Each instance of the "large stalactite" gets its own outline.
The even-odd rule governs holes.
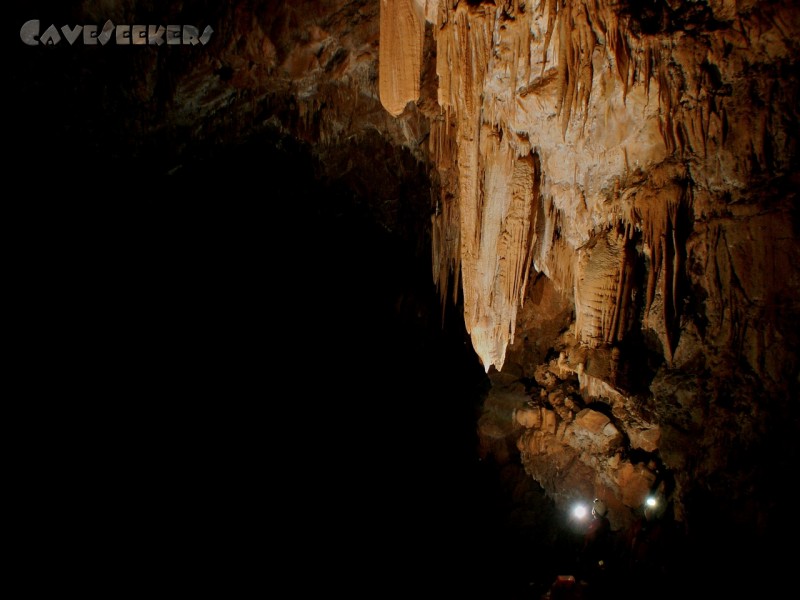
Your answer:
[[[707,462],[700,452],[673,452],[700,422],[683,432],[673,424],[700,410],[713,412],[697,394],[696,379],[706,373],[732,373],[742,389],[750,389],[747,372],[766,379],[764,391],[781,396],[797,383],[796,338],[784,347],[782,368],[775,364],[765,346],[779,334],[775,324],[754,315],[776,314],[775,293],[788,298],[798,291],[794,277],[779,283],[774,277],[784,267],[774,261],[785,251],[796,260],[798,248],[787,246],[790,233],[762,238],[752,228],[786,226],[793,201],[791,164],[797,164],[797,134],[786,127],[797,122],[797,77],[778,83],[796,61],[797,11],[788,3],[635,3],[579,0],[425,3],[424,10],[435,48],[436,109],[420,100],[432,120],[429,151],[441,183],[433,217],[433,272],[443,300],[461,294],[466,327],[487,373],[507,370],[536,378],[543,400],[528,392],[520,400],[553,409],[553,385],[542,380],[518,336],[534,335],[522,313],[532,275],[541,275],[574,306],[574,322],[550,343],[561,355],[553,371],[564,386],[575,377],[580,393],[570,410],[561,410],[556,419],[569,429],[588,400],[607,403],[629,441],[608,453],[613,460],[579,459],[598,473],[591,492],[614,499],[621,524],[641,502],[648,486],[633,485],[620,474],[641,464],[625,456],[636,449],[658,460],[677,480],[670,484],[678,518],[685,519],[692,474],[683,472],[687,460]],[[530,473],[541,482],[549,478],[530,461]],[[564,430],[555,425],[548,432],[565,443]],[[662,393],[684,398],[676,408]],[[790,410],[785,402],[777,401],[776,411]],[[744,225],[758,213],[760,225]],[[381,46],[397,39],[381,36]],[[750,255],[754,269],[741,261]]]
[[[532,238],[511,253],[493,240],[505,228],[507,190],[486,185],[487,174],[503,165],[535,153],[543,164],[538,203],[547,203],[550,235],[536,238],[535,266],[563,287],[580,290],[581,282],[562,277],[563,262],[573,262],[593,233],[618,221],[623,228],[644,230],[646,248],[654,253],[648,297],[651,304],[654,287],[663,269],[665,347],[674,352],[680,273],[679,255],[674,249],[675,216],[691,207],[691,191],[678,191],[678,198],[634,211],[626,194],[634,186],[625,184],[653,168],[668,171],[678,149],[675,124],[665,68],[652,54],[658,38],[637,38],[625,26],[624,17],[606,3],[543,2],[536,5],[513,3],[436,3],[435,29],[440,122],[450,129],[452,147],[437,140],[431,157],[444,172],[458,166],[457,190],[446,190],[440,204],[458,203],[438,214],[443,223],[459,214],[459,236],[448,238],[459,247],[434,246],[436,264],[450,263],[451,271],[462,274],[466,324],[486,369],[503,367],[506,347],[514,341],[516,311],[524,296],[524,286],[501,286],[505,269],[523,272]],[[496,134],[509,157],[499,155],[483,139]],[[539,209],[520,216],[522,229],[527,229]],[[559,256],[565,246],[556,242],[563,238],[575,258]],[[453,279],[440,274],[438,282],[446,288]],[[651,212],[664,207],[663,217]],[[618,314],[619,305],[608,309]],[[656,84],[650,81],[661,72]]]
[[[381,41],[379,49],[379,86],[381,103],[393,116],[401,115],[409,103],[414,103],[419,99],[424,35],[424,15],[418,0],[381,0],[380,21]]]

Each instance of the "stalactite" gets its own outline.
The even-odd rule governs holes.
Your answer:
[[[664,297],[664,330],[673,331],[679,319],[682,258],[675,250],[687,231],[681,215],[691,208],[691,196],[681,175],[634,193],[632,214],[626,216],[620,196],[594,188],[589,173],[577,174],[567,183],[562,172],[551,180],[545,170],[554,166],[552,153],[562,150],[550,140],[537,149],[537,136],[550,134],[526,127],[554,107],[561,140],[571,150],[579,144],[607,144],[608,164],[613,165],[609,144],[618,144],[625,157],[623,177],[630,183],[642,168],[676,164],[697,157],[709,160],[729,138],[729,112],[724,99],[714,91],[720,77],[700,64],[709,53],[706,41],[672,35],[648,35],[631,27],[631,16],[610,0],[542,0],[530,8],[514,0],[497,3],[417,2],[434,26],[439,103],[444,119],[431,128],[430,153],[443,182],[434,217],[434,277],[444,299],[461,279],[467,329],[513,333],[513,322],[499,323],[512,316],[495,297],[490,301],[487,289],[509,300],[524,289],[532,268],[549,276],[558,288],[571,295],[583,294],[573,265],[581,242],[622,216],[623,238],[630,240],[632,227],[641,231],[649,259],[644,303],[649,311],[657,294]],[[500,171],[511,177],[514,162],[527,156],[533,173],[532,210],[524,219],[524,229],[497,241],[508,204],[508,188],[491,183]],[[601,312],[600,340],[610,343],[623,337],[628,328],[632,275],[632,253],[626,244],[614,268],[615,292]],[[770,165],[769,126],[765,120],[750,136],[752,152],[739,155],[744,167],[762,169]],[[604,131],[593,114],[604,104],[619,112],[629,132]],[[649,146],[656,126],[664,148],[630,156],[623,135]],[[484,337],[485,357],[502,355],[495,340]],[[658,117],[636,129],[637,109]],[[532,56],[541,56],[539,75],[531,81]],[[524,265],[520,271],[489,268],[507,262]],[[608,206],[598,206],[603,192],[608,195]],[[608,66],[598,70],[600,50]],[[649,103],[653,86],[657,104]],[[715,47],[716,56],[726,50]]]
[[[519,157],[498,128],[483,127],[480,139],[481,156],[485,158],[478,172],[477,183],[478,187],[477,202],[465,208],[474,213],[471,219],[462,219],[462,267],[464,275],[464,299],[465,321],[477,352],[487,370],[493,365],[500,369],[503,365],[507,345],[513,341],[516,310],[521,301],[526,257],[529,253],[529,221],[533,206],[535,170],[535,159],[529,155]],[[463,229],[464,224],[473,226],[475,230]]]
[[[624,233],[615,228],[611,228],[594,237],[588,245],[579,252],[578,269],[575,280],[576,337],[589,345],[596,346],[602,343],[616,341],[616,331],[618,324],[623,283],[627,261],[625,250],[627,239]]]
[[[452,303],[456,303],[459,291],[458,286],[460,274],[460,212],[453,181],[457,179],[457,166],[456,162],[457,146],[456,127],[451,109],[443,108],[438,119],[431,123],[429,150],[432,161],[436,165],[440,181],[439,194],[432,201],[432,246],[433,280],[439,291],[443,312],[448,302],[448,297],[452,295]]]
[[[657,72],[659,85],[659,94],[660,120],[659,125],[662,139],[666,147],[668,153],[673,154],[677,148],[673,126],[673,118],[672,95],[670,91],[670,83],[668,79],[666,63],[662,61]]]
[[[650,187],[635,197],[633,221],[642,229],[644,242],[650,250],[651,262],[648,275],[645,310],[649,311],[654,303],[658,281],[662,286],[660,291],[663,301],[662,316],[667,345],[668,357],[671,358],[676,346],[682,299],[680,282],[683,275],[683,242],[687,236],[693,202],[692,191],[685,173],[678,164],[671,168],[653,174],[650,179]]]
[[[424,28],[425,18],[421,6],[414,0],[380,0],[379,90],[381,103],[390,114],[396,116],[402,113],[409,102],[415,102],[419,98],[424,40]]]
[[[494,59],[492,43],[504,44],[511,49],[508,83],[512,97],[518,86],[518,53],[530,53],[530,27],[513,28],[513,22],[525,14],[516,3],[505,3],[492,11],[486,5],[440,4],[436,37],[440,106],[452,112],[455,131],[438,130],[432,134],[432,151],[439,171],[448,170],[453,162],[457,167],[458,185],[456,189],[459,225],[459,252],[449,252],[440,247],[455,236],[444,236],[445,207],[437,218],[436,280],[440,286],[451,279],[445,272],[454,272],[456,263],[461,267],[467,328],[471,333],[479,322],[484,329],[489,325],[498,331],[513,331],[513,322],[506,327],[494,322],[500,316],[490,312],[503,309],[497,304],[490,308],[480,289],[486,290],[506,276],[477,271],[474,265],[487,259],[481,252],[487,252],[502,213],[493,205],[506,202],[486,185],[495,168],[492,163],[497,157],[489,148],[483,123],[501,124],[510,116],[502,105],[485,101],[483,94],[490,63]],[[546,15],[547,23],[543,48],[542,85],[546,84],[545,72],[550,44],[555,39],[559,85],[557,111],[561,118],[562,137],[566,136],[573,115],[580,113],[582,130],[588,118],[594,76],[593,55],[598,44],[597,31],[602,35],[614,54],[624,86],[628,85],[633,70],[631,54],[614,13],[605,2],[570,0],[544,0],[532,16]],[[507,300],[523,291],[532,263],[537,261],[563,289],[571,293],[574,285],[571,264],[575,252],[558,234],[558,211],[551,205],[546,216],[534,210],[525,220],[527,247],[506,243],[491,250],[501,262],[519,262],[525,266],[511,279],[503,280],[500,290]],[[457,140],[455,148],[446,148],[440,141],[440,135],[449,135]],[[535,152],[532,164],[532,172],[542,173],[539,154]],[[541,202],[541,173],[533,178],[540,183],[534,195],[536,204]],[[520,88],[523,96],[536,88],[533,82]],[[521,66],[529,77],[530,60]],[[645,72],[649,73],[651,59],[648,55]],[[491,349],[488,354],[499,356],[500,352]],[[497,29],[500,18],[506,24]],[[484,345],[493,346],[485,339]]]
[[[571,41],[571,25],[566,18],[558,18],[558,25],[559,40],[558,49],[559,78],[559,87],[557,109],[557,115],[561,118],[562,128],[562,137],[566,136],[566,130],[569,124],[573,106],[573,96],[576,83],[575,62],[575,49]],[[563,9],[560,14],[564,15]]]
[[[549,49],[558,13],[560,0],[542,0],[540,3],[540,15],[546,10],[547,12],[547,24],[545,38],[543,46],[542,67],[541,75],[543,78],[547,62],[547,53]]]
[[[621,338],[620,331],[621,328],[620,323],[625,322],[624,307],[626,300],[625,295],[629,288],[626,284],[631,264],[626,251],[626,246],[627,236],[623,236],[623,244],[619,263],[619,267],[617,277],[617,286],[611,320],[609,328],[604,333],[604,341],[611,344]]]
[[[539,212],[533,209],[541,203],[541,161],[537,152],[534,151],[531,155],[531,159],[533,168],[532,202],[532,207],[531,214],[534,216],[528,218],[529,228],[527,236],[528,241],[524,264],[524,271],[520,289],[520,306],[523,306],[527,284],[534,261],[533,256],[536,243],[536,223]]]
[[[572,37],[573,55],[577,58],[573,59],[576,70],[575,78],[576,80],[574,93],[570,100],[573,106],[580,107],[583,113],[582,131],[588,117],[588,110],[593,81],[593,55],[597,44],[597,40],[590,24],[590,20],[585,4],[578,4],[573,7],[572,22]],[[566,123],[562,128],[562,136],[566,135]]]

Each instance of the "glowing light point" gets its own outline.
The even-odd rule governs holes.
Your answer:
[[[578,504],[573,507],[572,514],[577,519],[585,519],[588,514],[588,510],[586,506],[582,504]]]

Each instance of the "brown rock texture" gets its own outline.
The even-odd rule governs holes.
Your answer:
[[[523,373],[534,371],[514,347],[531,322],[522,312],[530,274],[542,273],[574,308],[574,323],[553,338],[552,350],[562,353],[561,370],[573,370],[584,401],[599,400],[609,406],[629,446],[661,458],[674,476],[676,511],[683,516],[683,493],[716,459],[684,444],[717,418],[721,430],[738,429],[742,447],[757,442],[748,436],[766,425],[758,408],[742,419],[735,399],[715,401],[710,396],[749,396],[753,405],[774,405],[775,417],[794,419],[788,396],[797,383],[797,339],[785,319],[798,308],[795,193],[797,77],[786,75],[796,61],[797,10],[789,3],[657,3],[645,9],[632,3],[576,2],[439,3],[434,24],[439,113],[431,127],[431,155],[443,181],[433,227],[435,275],[442,288],[461,278],[466,326],[485,368],[501,370],[510,358]],[[612,470],[607,484],[616,496],[629,497]],[[605,450],[589,445],[583,461],[597,469],[593,456]],[[686,470],[687,455],[695,471]]]
[[[683,530],[712,538],[734,522],[742,533],[730,548],[772,542],[781,531],[780,510],[792,507],[783,488],[797,471],[799,422],[800,221],[798,215],[800,116],[800,11],[793,0],[484,0],[338,0],[283,2],[249,0],[231,3],[169,2],[170,16],[216,28],[209,46],[182,51],[114,54],[114,68],[92,93],[120,90],[103,108],[119,120],[91,115],[101,143],[125,139],[130,157],[174,174],[225,140],[247,140],[266,132],[304,144],[315,160],[314,176],[356,191],[373,220],[430,255],[431,274],[445,310],[460,309],[475,352],[493,383],[476,426],[482,452],[539,484],[561,509],[580,498],[603,497],[615,531],[629,526],[647,494],[657,492],[669,502],[669,517]],[[129,22],[163,15],[155,3],[84,1],[78,9],[46,17],[68,23],[109,17]],[[40,114],[62,116],[86,109],[39,99]],[[22,145],[18,157],[39,151],[45,128]],[[97,143],[85,149],[99,165],[114,166]],[[28,53],[25,64],[34,69],[39,54]]]
[[[381,42],[379,48],[379,86],[381,103],[393,116],[399,116],[410,102],[415,102],[419,99],[425,24],[422,8],[417,0],[381,0],[380,17]]]

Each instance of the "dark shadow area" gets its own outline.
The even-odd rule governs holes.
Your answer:
[[[464,330],[459,306],[443,312],[430,276],[430,256],[415,253],[416,243],[391,236],[343,187],[320,185],[307,149],[286,139],[261,137],[240,146],[218,149],[171,175],[143,168],[127,173],[137,193],[112,194],[100,202],[30,202],[20,214],[13,302],[24,323],[19,352],[30,369],[30,394],[44,398],[20,420],[22,496],[55,557],[80,544],[87,564],[66,574],[73,585],[143,590],[163,576],[169,590],[251,587],[263,592],[278,587],[294,596],[334,593],[356,597],[441,595],[523,597],[530,573],[521,544],[531,541],[510,528],[508,491],[500,484],[500,467],[478,459],[477,419],[488,382]]]
[[[139,102],[132,82],[136,73],[180,71],[172,56],[164,65],[110,46],[106,48],[16,48],[13,61],[10,184],[22,198],[6,208],[11,254],[7,271],[15,366],[25,385],[14,404],[20,407],[13,458],[16,499],[30,531],[17,551],[27,565],[45,565],[58,575],[60,588],[109,593],[127,592],[248,591],[296,596],[343,594],[351,598],[445,596],[512,598],[528,592],[529,570],[522,557],[547,556],[511,527],[509,489],[501,484],[501,467],[478,459],[477,420],[488,381],[466,335],[459,306],[442,311],[430,274],[429,243],[395,235],[375,220],[367,190],[359,196],[312,160],[309,148],[273,131],[226,143],[196,143],[191,133],[168,121],[143,136],[137,128],[159,124],[158,97]],[[407,234],[416,218],[423,237],[428,216],[415,211],[419,198],[398,198],[400,229]],[[66,6],[37,16],[47,23],[75,23],[79,13]],[[405,180],[396,189],[413,194]]]
[[[343,595],[349,598],[438,597],[512,599],[538,597],[557,576],[571,574],[580,537],[569,531],[540,488],[518,468],[479,459],[476,428],[488,382],[466,335],[459,307],[448,307],[444,324],[425,243],[428,191],[418,192],[422,169],[374,131],[326,158],[356,163],[348,181],[336,181],[337,163],[315,164],[310,148],[270,130],[252,130],[237,117],[248,99],[201,122],[176,114],[176,85],[205,50],[131,53],[129,47],[23,47],[16,37],[22,20],[35,15],[45,23],[85,23],[80,2],[59,2],[33,14],[28,1],[12,8],[8,181],[10,199],[4,202],[6,331],[14,385],[8,386],[11,516],[22,531],[11,548],[26,570],[29,594],[51,588],[106,596],[203,593],[225,597],[261,594],[295,597]],[[747,448],[746,468],[769,464],[753,482],[774,494],[766,539],[730,518],[752,510],[746,503],[724,507],[729,481],[690,499],[691,518],[699,525],[690,543],[677,531],[657,548],[658,560],[608,573],[607,596],[667,598],[693,592],[705,597],[773,597],[791,574],[793,554],[782,550],[798,529],[788,511],[785,528],[778,516],[793,505],[781,482],[789,483],[799,458],[791,436],[776,436],[766,445]],[[656,337],[630,336],[620,350],[632,359],[631,390],[648,388],[664,354]],[[253,104],[253,123],[299,119],[294,99],[288,95]],[[670,30],[664,2],[630,14],[644,34]],[[181,20],[211,21],[228,12],[226,3],[183,2]],[[705,299],[696,291],[684,314],[704,332]],[[772,420],[791,422],[775,430],[796,432],[796,411],[788,396]],[[144,23],[169,18],[153,3],[138,3]],[[709,18],[702,6],[679,16],[686,27]],[[236,71],[223,63],[211,79],[228,82]],[[394,231],[375,216],[395,215]],[[638,289],[644,286],[642,264],[634,274]],[[363,177],[370,160],[382,167]],[[399,165],[406,175],[383,178]],[[270,24],[270,5],[257,22]],[[780,372],[794,377],[794,364]],[[385,183],[377,192],[364,184]]]

